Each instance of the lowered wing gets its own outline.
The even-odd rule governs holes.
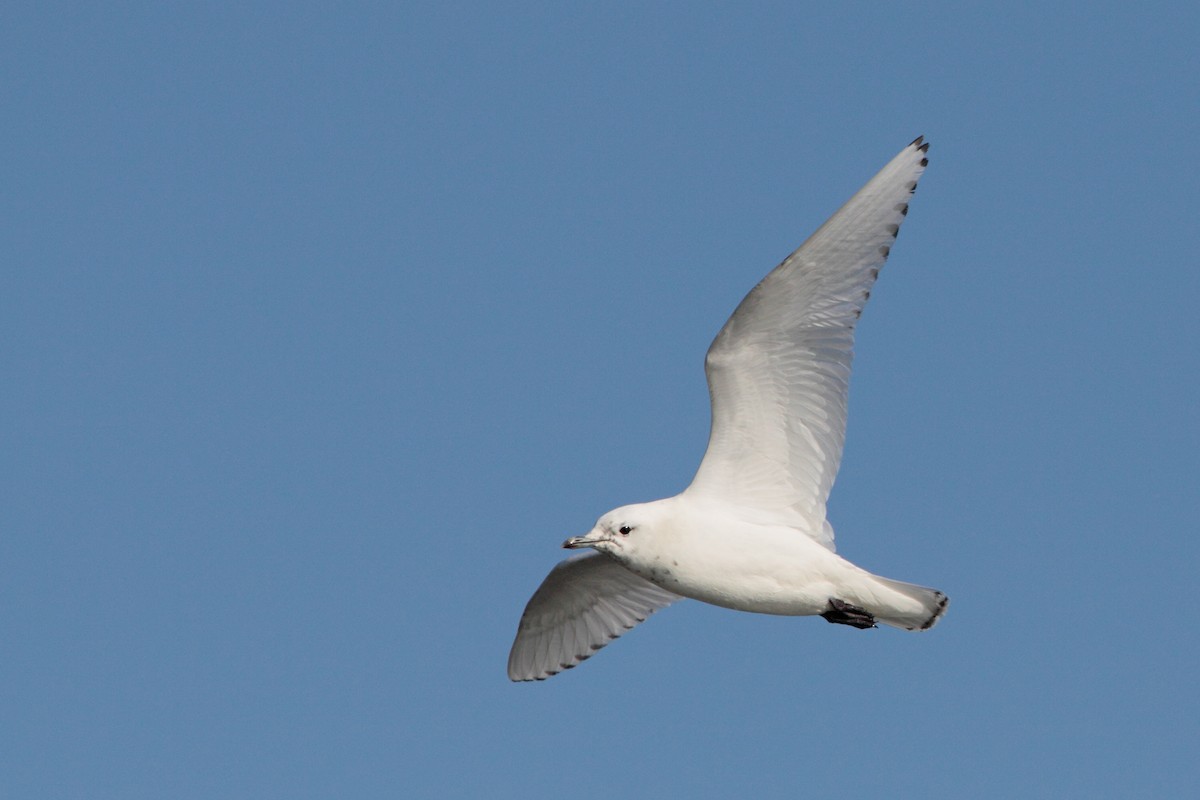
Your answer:
[[[601,553],[590,553],[562,561],[554,567],[526,605],[508,661],[508,676],[514,681],[541,680],[577,665],[610,642],[643,621],[651,614],[681,598],[630,572],[610,557]]]

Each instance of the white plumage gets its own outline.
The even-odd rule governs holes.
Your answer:
[[[708,448],[692,484],[676,497],[619,508],[604,515],[589,534],[568,540],[564,547],[593,547],[599,552],[565,561],[554,568],[527,605],[508,661],[512,680],[539,680],[574,666],[658,609],[684,596],[735,609],[786,615],[823,615],[828,621],[873,628],[875,620],[910,630],[930,628],[946,609],[947,598],[939,591],[875,576],[837,556],[825,506],[837,472],[843,447],[854,328],[906,214],[909,200],[926,165],[927,145],[918,137],[746,296],[711,344],[705,361],[713,413]]]

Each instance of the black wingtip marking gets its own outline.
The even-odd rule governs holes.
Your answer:
[[[922,158],[919,163],[921,167],[926,167],[928,164],[928,158]]]
[[[902,216],[907,216],[909,209],[909,203],[901,203],[895,208],[900,212]]]
[[[920,630],[924,631],[930,629],[936,622],[944,612],[948,604],[948,596],[939,591],[940,599],[937,609],[931,617],[921,626]]]
[[[882,257],[886,259],[890,253],[890,247],[886,245],[882,245],[879,249],[879,252]]]
[[[906,185],[906,189],[911,193],[913,193],[917,187],[917,181],[911,181]]]
[[[921,144],[923,140],[923,135],[917,137],[910,143],[910,147],[922,145]],[[929,145],[925,145],[926,149]]]
[[[898,237],[899,226],[894,224],[889,224],[886,228],[887,232],[894,238]]]

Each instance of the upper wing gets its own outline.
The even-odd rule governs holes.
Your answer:
[[[920,137],[902,151],[807,240],[746,296],[710,346],[705,362],[712,407],[712,425],[707,452],[687,492],[717,498],[746,508],[748,513],[796,524],[832,550],[834,533],[825,520],[825,504],[834,481],[843,447],[854,328],[908,209],[908,202],[926,165],[927,146]]]
[[[681,598],[633,574],[610,557],[600,553],[590,553],[562,561],[554,567],[527,604],[508,661],[508,676],[515,681],[541,680],[575,666],[658,610]]]

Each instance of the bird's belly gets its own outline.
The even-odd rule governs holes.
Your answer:
[[[703,553],[681,553],[633,568],[635,572],[659,586],[680,595],[730,609],[780,615],[815,615],[827,610],[829,598],[837,596],[837,576],[844,561],[834,554],[814,544],[819,553],[803,547],[801,552],[774,552],[768,559],[742,555],[706,558]]]

